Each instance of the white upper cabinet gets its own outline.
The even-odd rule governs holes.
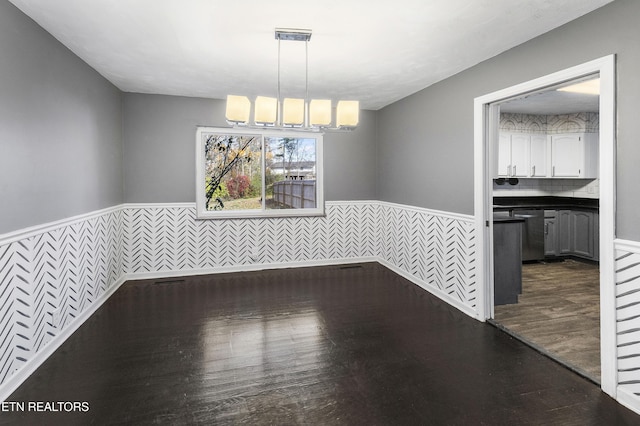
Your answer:
[[[498,152],[498,169],[497,176],[502,177],[528,177],[529,161],[529,135],[525,134],[518,134],[500,133]]]
[[[570,178],[593,179],[598,177],[598,135],[594,133],[575,133],[548,135],[543,134],[509,133],[501,132],[499,136],[497,177],[542,178]]]
[[[548,171],[547,162],[548,164],[547,136],[543,134],[532,134],[530,138],[530,177],[539,177],[541,178],[548,177]]]
[[[525,134],[511,134],[511,177],[528,177],[529,170],[529,150],[530,136]]]
[[[570,134],[559,134],[549,136],[551,164],[551,177],[558,178],[598,178],[598,138],[597,134],[587,133],[572,133]]]
[[[500,133],[499,137],[498,154],[498,162],[497,177],[510,177],[511,153],[511,134]]]

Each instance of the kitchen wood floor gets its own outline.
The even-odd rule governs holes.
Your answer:
[[[599,383],[600,377],[599,266],[568,259],[562,262],[539,263],[523,265],[523,291],[517,304],[495,306],[495,321],[510,331],[589,378]]]
[[[14,402],[71,401],[86,402],[87,412],[1,412],[0,424],[88,425],[92,424],[249,425],[445,425],[630,425],[639,423],[640,417],[613,400],[592,383],[565,368],[493,326],[472,319],[375,262],[357,266],[292,269],[127,282],[7,400]]]

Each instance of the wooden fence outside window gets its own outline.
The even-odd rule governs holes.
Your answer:
[[[275,201],[291,208],[316,208],[316,180],[286,180],[273,183],[273,197]]]

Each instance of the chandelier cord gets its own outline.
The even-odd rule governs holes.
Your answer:
[[[308,87],[308,40],[309,39],[305,40],[305,103],[308,102],[309,98]]]

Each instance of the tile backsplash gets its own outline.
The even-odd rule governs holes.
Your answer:
[[[588,133],[595,133],[599,131],[599,114],[596,112],[581,112],[577,113],[556,115],[537,115],[514,113],[501,113],[500,118],[500,130],[510,132],[535,133],[540,134],[575,133],[581,132]]]
[[[493,188],[493,196],[551,196],[599,199],[599,179],[534,179],[520,178],[517,185],[511,185],[506,182],[502,185],[498,185],[494,179]]]

